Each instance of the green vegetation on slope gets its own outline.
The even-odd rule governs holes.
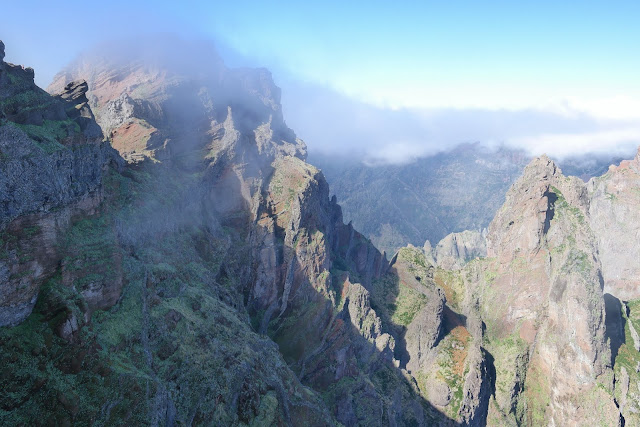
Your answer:
[[[426,262],[424,255],[420,249],[408,247],[399,250],[395,266],[396,272],[390,272],[373,283],[372,304],[382,318],[390,320],[393,325],[404,327],[408,326],[422,307],[427,304],[427,296],[420,290],[424,286],[434,286],[429,284],[432,275]]]
[[[346,222],[353,221],[354,227],[371,239],[376,246],[390,254],[410,243],[421,247],[427,239],[434,244],[450,233],[465,230],[477,230],[486,227],[504,201],[504,195],[513,181],[519,176],[528,160],[522,152],[506,150],[491,151],[476,144],[464,144],[453,150],[400,165],[366,165],[357,160],[343,160],[330,156],[310,155],[310,161],[322,169],[343,210]]]
[[[302,421],[316,413],[305,406],[316,398],[314,393],[301,385],[280,358],[276,345],[254,333],[246,321],[238,279],[243,276],[232,273],[242,262],[243,243],[220,230],[217,236],[198,224],[164,224],[152,215],[161,207],[168,211],[178,202],[192,181],[171,176],[157,188],[157,176],[143,168],[128,170],[129,178],[112,172],[106,182],[108,197],[98,216],[76,220],[63,241],[66,255],[59,273],[43,287],[33,314],[16,328],[0,328],[0,364],[5,367],[0,382],[0,425],[25,425],[37,420],[46,425],[144,425],[169,416],[182,424],[259,425],[284,423],[283,397],[288,400],[289,414]],[[95,311],[86,322],[84,318],[90,311],[81,292],[111,289],[119,274],[125,284],[118,302],[108,309]],[[118,246],[118,233],[123,217],[141,233],[153,233],[154,239],[143,239],[141,245]],[[57,331],[72,319],[84,326],[67,341]],[[67,275],[73,275],[73,287],[65,284]],[[161,222],[144,227],[145,220]],[[134,233],[126,227],[123,232]]]

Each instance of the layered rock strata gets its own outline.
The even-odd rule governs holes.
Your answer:
[[[640,204],[640,151],[633,160],[622,161],[618,166],[612,165],[607,173],[600,177],[592,178],[588,184],[588,189],[590,201],[589,208],[589,222],[598,242],[599,254],[602,265],[602,271],[605,284],[605,291],[625,300],[640,298],[640,247],[637,243],[640,238],[640,220],[638,216],[638,208]]]
[[[117,169],[121,167],[121,159],[105,140],[86,103],[87,83],[77,81],[64,88],[58,97],[52,97],[34,84],[34,70],[4,62],[4,45],[0,43],[0,218],[2,255],[0,259],[0,276],[2,280],[0,291],[0,326],[17,324],[25,319],[33,309],[41,284],[52,275],[61,259],[58,248],[60,235],[69,227],[73,215],[93,213],[102,199],[103,176],[109,166]]]

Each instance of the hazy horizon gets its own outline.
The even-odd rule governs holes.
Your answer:
[[[640,143],[640,84],[635,77],[640,60],[633,53],[640,36],[632,18],[640,6],[631,2],[610,2],[605,5],[581,4],[577,7],[544,2],[531,6],[494,2],[462,8],[439,4],[398,4],[367,3],[307,5],[250,3],[213,5],[195,0],[187,7],[166,2],[150,7],[143,2],[119,0],[103,6],[72,1],[65,10],[41,1],[25,6],[13,4],[2,7],[7,16],[23,16],[37,9],[39,13],[31,19],[4,23],[0,35],[6,46],[6,60],[35,68],[37,84],[46,88],[55,74],[81,53],[105,41],[137,38],[158,33],[173,34],[185,40],[211,40],[228,66],[268,67],[282,91],[283,111],[288,125],[308,144],[310,150],[353,156],[374,163],[402,163],[467,142],[523,148],[533,155],[545,153],[559,158],[584,153],[629,155]],[[73,20],[74,31],[59,31],[64,20]]]

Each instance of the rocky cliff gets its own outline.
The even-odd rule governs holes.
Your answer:
[[[640,204],[640,151],[633,160],[622,161],[618,166],[612,165],[607,173],[602,176],[591,179],[588,184],[588,188],[590,200],[589,211],[590,224],[597,238],[605,287],[605,291],[623,299],[636,299],[640,297],[640,247],[637,243],[640,236],[640,221],[637,216],[638,208]]]
[[[73,119],[88,129],[91,109],[111,143],[128,162],[122,171],[109,170],[102,179],[102,201],[90,211],[73,217],[57,239],[60,256],[52,265],[31,315],[17,326],[0,330],[0,343],[9,350],[1,359],[11,374],[2,381],[9,394],[2,396],[3,422],[19,424],[39,414],[48,423],[90,423],[270,425],[421,425],[454,423],[426,400],[407,372],[399,368],[395,332],[375,306],[375,287],[390,269],[387,260],[368,240],[342,221],[342,214],[321,172],[305,162],[306,147],[283,122],[278,90],[266,70],[228,70],[210,47],[199,46],[194,57],[193,46],[173,40],[148,57],[148,51],[88,55],[62,72],[49,89],[53,94],[65,89],[56,102],[74,102]]]
[[[638,395],[634,390],[640,382],[640,339],[637,332],[637,306],[633,273],[638,265],[633,238],[638,222],[632,212],[635,201],[633,193],[638,186],[636,170],[638,158],[611,167],[608,173],[585,183],[577,178],[565,177],[554,162],[544,156],[532,161],[511,188],[485,234],[468,232],[449,235],[433,249],[428,241],[422,251],[410,247],[400,251],[398,258],[409,250],[428,267],[429,275],[446,296],[431,303],[409,325],[404,337],[409,358],[406,369],[431,375],[440,368],[429,360],[438,360],[438,341],[449,328],[445,326],[452,312],[458,314],[474,345],[466,346],[470,369],[464,392],[476,397],[473,408],[489,425],[582,425],[586,420],[604,425],[620,425],[637,422]],[[438,390],[439,396],[451,396],[455,386],[425,382],[425,390]],[[448,398],[432,400],[437,405],[450,404]],[[464,401],[459,413],[466,422]],[[400,272],[399,276],[405,285],[409,279]]]
[[[496,367],[496,394],[488,415],[491,423],[507,422],[513,416],[517,422],[580,425],[587,419],[597,420],[604,425],[637,424],[638,395],[631,390],[638,385],[639,340],[636,331],[637,273],[639,264],[634,237],[639,223],[633,211],[638,202],[635,193],[640,184],[637,177],[638,155],[633,159],[610,167],[608,172],[585,183],[575,178],[565,177],[553,162],[544,157],[534,160],[507,194],[506,201],[490,225],[487,237],[487,259],[467,266],[467,281],[478,299],[481,315],[486,324],[485,338]]]
[[[627,425],[634,425],[640,423],[640,395],[637,391],[640,383],[640,339],[637,332],[639,321],[639,309],[640,260],[637,241],[640,225],[637,214],[640,191],[640,154],[636,154],[635,159],[622,161],[617,165],[612,165],[604,175],[591,179],[587,186],[590,201],[589,208],[589,223],[598,244],[598,255],[602,265],[602,276],[607,306],[607,325],[613,354],[615,379],[614,394]]]
[[[104,139],[87,103],[87,82],[75,79],[66,80],[55,98],[33,85],[33,72],[4,63],[1,70],[3,118],[2,128],[3,173],[1,182],[6,188],[3,216],[4,269],[11,269],[9,280],[2,283],[2,320],[17,327],[0,329],[3,372],[2,423],[16,425],[39,419],[48,424],[109,424],[116,423],[150,424],[201,423],[207,420],[223,423],[292,424],[329,425],[333,418],[317,395],[301,384],[283,360],[275,344],[252,330],[243,301],[243,287],[252,273],[243,262],[252,254],[243,242],[220,228],[231,216],[244,214],[241,209],[219,217],[212,208],[220,206],[204,196],[213,191],[203,184],[207,168],[205,159],[178,167],[146,164],[122,169],[122,160]],[[243,346],[231,346],[235,339]]]
[[[638,157],[587,183],[564,175],[546,156],[533,160],[511,188],[487,231],[449,234],[433,248],[403,248],[390,260],[342,218],[342,212],[321,171],[306,162],[306,146],[284,122],[277,88],[267,70],[228,69],[210,46],[166,39],[131,49],[116,45],[82,57],[58,75],[46,94],[33,84],[33,71],[4,63],[0,69],[0,180],[2,237],[0,310],[1,422],[8,425],[26,424],[37,418],[42,424],[364,425],[579,425],[587,422],[606,425],[636,422],[640,407],[639,302],[635,298],[634,213]]]
[[[0,215],[1,241],[0,275],[2,282],[0,293],[0,326],[18,324],[29,315],[36,301],[41,284],[53,274],[62,257],[58,247],[60,235],[68,228],[73,215],[92,213],[102,199],[103,177],[108,167],[120,168],[121,159],[105,140],[87,105],[86,93],[87,84],[78,80],[61,89],[59,96],[54,97],[34,85],[34,70],[4,62],[4,46],[0,41],[0,177]]]
[[[487,337],[494,342],[489,347],[494,353],[496,367],[496,417],[512,413],[521,420],[534,423],[545,422],[564,425],[577,424],[586,418],[594,417],[608,424],[616,424],[619,419],[617,408],[610,396],[611,358],[609,344],[605,338],[605,315],[601,266],[598,256],[597,242],[588,222],[589,199],[586,187],[580,179],[564,177],[552,161],[544,156],[533,161],[507,194],[506,201],[490,225],[487,240],[488,261],[483,273],[479,299],[483,318],[487,325]],[[509,351],[502,350],[508,343]]]

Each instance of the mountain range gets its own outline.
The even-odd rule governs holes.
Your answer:
[[[310,161],[322,170],[343,209],[345,220],[349,221],[378,247],[390,254],[409,243],[421,247],[427,239],[433,246],[448,234],[468,230],[482,231],[489,225],[499,207],[504,203],[505,193],[533,158],[523,150],[506,146],[490,147],[477,142],[462,144],[434,155],[418,158],[411,162],[399,164],[368,164],[357,157],[333,156],[316,151],[310,152]],[[576,155],[556,161],[567,175],[577,176],[586,181],[592,177],[604,174],[610,164],[617,163],[624,159],[615,156]]]
[[[118,46],[83,55],[59,73],[45,92],[33,83],[34,70],[4,62],[4,44],[0,43],[0,379],[0,422],[5,425],[472,425],[632,425],[640,423],[640,265],[637,240],[640,235],[640,153],[588,181],[564,175],[557,163],[545,156],[532,159],[505,151],[485,152],[476,147],[460,149],[461,164],[479,165],[459,176],[446,161],[438,173],[455,185],[424,193],[458,198],[429,215],[458,215],[457,222],[478,224],[473,230],[444,235],[450,225],[435,229],[444,236],[440,243],[402,246],[390,259],[351,223],[345,224],[341,208],[321,170],[307,162],[307,147],[284,122],[279,91],[267,69],[228,69],[212,47],[169,39],[152,45]],[[495,214],[482,232],[485,216],[468,215],[474,196],[465,196],[464,181],[489,174]],[[401,170],[387,187],[406,195],[422,181],[406,181]],[[357,202],[375,212],[379,198],[365,196],[376,187],[366,185]],[[391,237],[382,243],[393,247],[401,241]]]

